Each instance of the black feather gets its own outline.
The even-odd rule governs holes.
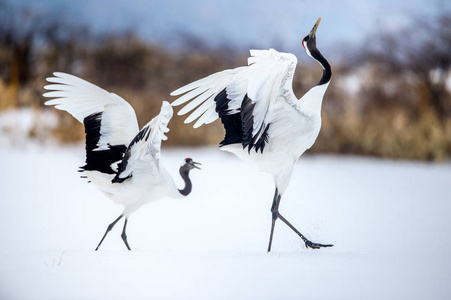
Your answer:
[[[112,164],[121,160],[127,148],[125,145],[108,145],[108,149],[98,151],[94,151],[96,148],[101,136],[101,128],[102,112],[95,113],[88,116],[84,119],[83,123],[85,127],[86,141],[86,165],[80,168],[87,171],[97,171],[108,174],[115,174],[116,172],[111,167]]]
[[[246,94],[243,100],[241,108],[242,128],[243,126],[242,137],[242,145],[244,150],[247,146],[250,154],[250,152],[254,146],[254,138],[252,134],[254,126],[254,121],[253,114],[255,103],[253,104],[250,98]]]
[[[266,144],[268,141],[268,131],[271,124],[268,124],[265,128],[262,134],[256,143],[255,142],[254,148],[255,146],[255,151],[257,152],[260,150],[261,153],[263,153],[264,148]]]
[[[226,131],[224,140],[219,144],[221,146],[240,143],[244,150],[247,146],[249,153],[254,147],[256,152],[260,151],[262,154],[266,144],[268,141],[268,134],[269,124],[261,128],[259,134],[262,130],[264,132],[255,136],[252,135],[254,123],[254,119],[253,115],[255,104],[253,104],[250,98],[246,94],[243,99],[240,110],[235,113],[231,113],[229,106],[230,99],[227,96],[226,89],[224,89],[215,97],[216,107],[216,111],[220,117]]]
[[[229,105],[230,99],[227,98],[227,94],[225,88],[215,97],[216,107],[216,111],[221,119],[225,129],[225,136],[224,141],[220,142],[220,146],[232,144],[241,143],[242,141],[242,125],[240,112],[230,114]]]

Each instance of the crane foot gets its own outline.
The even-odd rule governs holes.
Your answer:
[[[305,240],[305,245],[307,249],[309,248],[314,249],[318,249],[328,247],[332,247],[335,245],[331,244],[326,244],[314,243],[308,240]]]

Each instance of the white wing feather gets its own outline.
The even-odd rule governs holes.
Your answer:
[[[259,132],[262,133],[261,128],[264,127],[266,115],[271,104],[279,99],[279,97],[285,93],[284,89],[292,90],[292,80],[297,60],[295,56],[291,54],[277,52],[275,49],[268,50],[250,50],[252,56],[248,60],[250,72],[247,90],[248,96],[255,105],[253,110],[254,122],[252,135],[255,137]],[[289,79],[289,85],[287,88],[285,80]]]
[[[215,111],[215,105],[214,98],[224,89],[226,89],[228,99],[231,100],[228,107],[230,114],[240,111],[242,102],[246,93],[254,105],[253,114],[253,129],[252,133],[253,137],[262,132],[262,128],[265,124],[265,120],[267,112],[272,102],[276,101],[287,89],[292,92],[292,81],[297,60],[295,56],[291,54],[277,52],[275,49],[268,50],[250,50],[251,57],[248,58],[248,66],[229,70],[222,71],[201,79],[182,87],[171,93],[172,97],[187,93],[174,101],[171,105],[176,106],[189,102],[177,114],[182,115],[192,112],[184,122],[189,123],[199,118],[194,125],[195,128],[212,122],[218,118],[218,114]]]
[[[85,118],[92,114],[102,112],[101,131],[101,137],[97,145],[99,150],[108,148],[108,144],[115,145],[123,144],[128,145],[139,130],[136,115],[130,104],[120,97],[82,79],[66,73],[55,72],[53,77],[47,78],[47,82],[54,83],[43,87],[49,91],[42,96],[47,97],[53,97],[57,98],[45,102],[45,105],[53,105],[60,110],[66,111],[82,123]]]
[[[171,105],[167,101],[163,101],[160,113],[144,126],[135,138],[130,144],[124,156],[123,164],[126,169],[119,170],[118,177],[123,179],[131,175],[141,174],[149,174],[148,178],[153,179],[159,178],[157,174],[160,168],[161,146],[161,141],[167,140],[167,136],[165,134],[170,131],[167,126],[173,115],[173,110]]]
[[[186,94],[175,100],[171,105],[176,106],[189,102],[178,113],[178,115],[183,115],[191,111],[200,105],[201,106],[185,120],[185,123],[189,123],[201,116],[203,121],[195,123],[194,128],[196,128],[206,123],[206,122],[210,123],[217,119],[218,115],[216,112],[212,113],[215,109],[215,105],[214,98],[230,84],[236,74],[243,70],[243,68],[238,68],[234,69],[221,71],[191,83],[176,90],[171,93],[172,97],[186,93]]]

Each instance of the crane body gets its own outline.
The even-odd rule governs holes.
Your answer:
[[[199,169],[198,164],[190,158],[186,158],[180,169],[180,174],[185,183],[185,187],[181,190],[177,188],[172,177],[166,170],[161,162],[161,141],[167,139],[166,134],[169,130],[167,126],[173,115],[173,108],[168,102],[163,101],[160,113],[139,130],[135,113],[130,104],[120,97],[82,79],[69,74],[55,72],[54,77],[46,78],[51,84],[44,87],[51,92],[46,92],[43,96],[55,98],[46,102],[45,105],[53,105],[58,109],[66,111],[79,121],[84,124],[86,136],[86,164],[80,168],[80,172],[100,189],[108,197],[124,207],[122,214],[109,225],[102,239],[96,249],[97,250],[108,233],[121,218],[125,218],[122,234],[122,238],[126,246],[130,250],[126,235],[126,227],[129,216],[143,205],[164,198],[181,198],[191,193],[192,185],[188,172],[194,168]]]
[[[312,88],[299,100],[293,93],[292,83],[297,60],[293,54],[279,52],[273,49],[265,50],[251,50],[247,66],[221,71],[177,89],[171,95],[180,97],[173,102],[173,106],[187,104],[177,113],[181,115],[190,113],[184,123],[189,123],[197,119],[194,125],[195,128],[212,122],[220,118],[225,130],[225,138],[220,144],[221,150],[232,152],[242,160],[252,162],[260,169],[271,174],[274,178],[275,190],[271,211],[273,215],[268,253],[271,249],[275,220],[280,219],[302,238],[307,248],[317,248],[333,246],[329,244],[313,243],[304,236],[286,219],[279,212],[280,199],[289,185],[294,165],[301,155],[314,144],[321,128],[321,108],[324,95],[329,85],[332,73],[329,64],[316,47],[316,30],[321,19],[319,19],[309,34],[301,42],[308,55],[318,62],[323,70],[323,75],[317,85]]]

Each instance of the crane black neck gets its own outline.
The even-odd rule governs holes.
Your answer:
[[[191,193],[192,187],[192,183],[189,177],[189,173],[190,169],[186,166],[188,165],[181,166],[179,172],[183,180],[184,180],[185,186],[183,189],[179,189],[180,194],[184,196],[186,196]]]
[[[322,85],[330,82],[332,74],[331,67],[327,60],[326,60],[320,52],[316,47],[313,47],[313,49],[309,49],[312,57],[313,58],[320,64],[323,69],[323,74],[320,80],[317,85]]]

